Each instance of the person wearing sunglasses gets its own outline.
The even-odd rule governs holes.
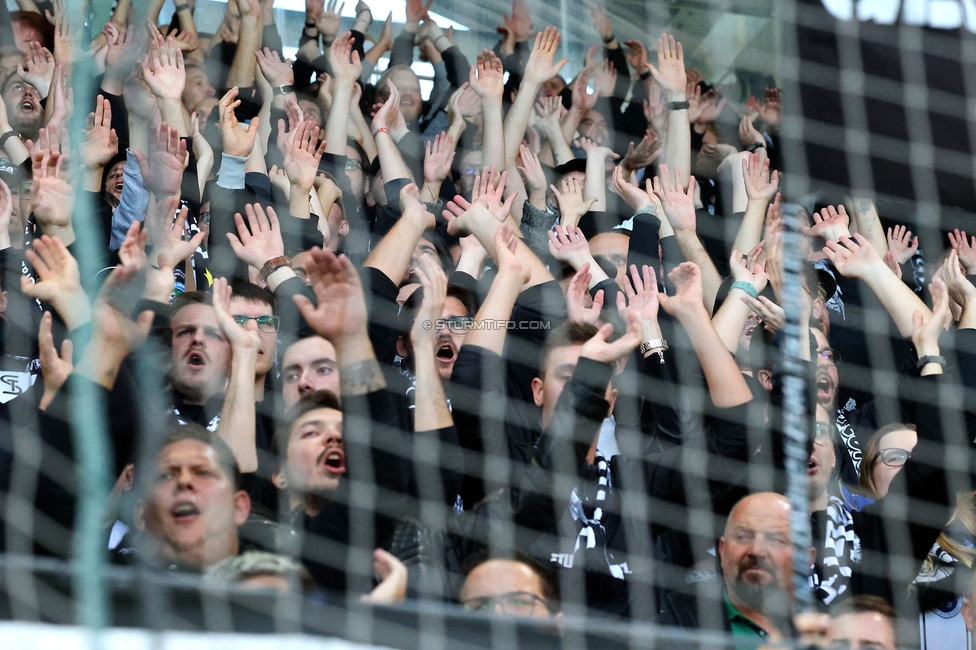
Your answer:
[[[892,481],[905,465],[917,443],[918,439],[915,424],[893,423],[880,428],[869,440],[865,448],[864,459],[860,467],[859,484],[866,495],[879,500],[886,495]]]

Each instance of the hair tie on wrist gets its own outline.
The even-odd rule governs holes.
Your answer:
[[[730,287],[730,291],[734,289],[739,289],[743,291],[752,297],[752,298],[757,299],[759,294],[755,287],[749,282],[740,280],[739,280],[732,283]]]

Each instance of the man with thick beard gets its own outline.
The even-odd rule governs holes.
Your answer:
[[[724,582],[723,600],[726,619],[726,627],[734,637],[740,637],[751,642],[765,641],[775,643],[789,633],[793,596],[793,548],[790,524],[791,504],[784,496],[774,493],[758,493],[746,497],[739,501],[730,513],[723,536],[718,546]]]

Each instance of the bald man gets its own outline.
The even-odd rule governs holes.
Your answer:
[[[791,503],[781,495],[773,493],[758,493],[746,497],[739,501],[731,511],[718,547],[725,587],[723,596],[727,627],[733,635],[751,641],[777,642],[790,632],[789,618],[792,610],[793,590],[793,548],[790,525]]]

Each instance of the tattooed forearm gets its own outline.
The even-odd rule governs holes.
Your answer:
[[[380,366],[375,358],[371,358],[356,363],[340,367],[340,377],[342,395],[363,395],[383,389],[386,385]]]

